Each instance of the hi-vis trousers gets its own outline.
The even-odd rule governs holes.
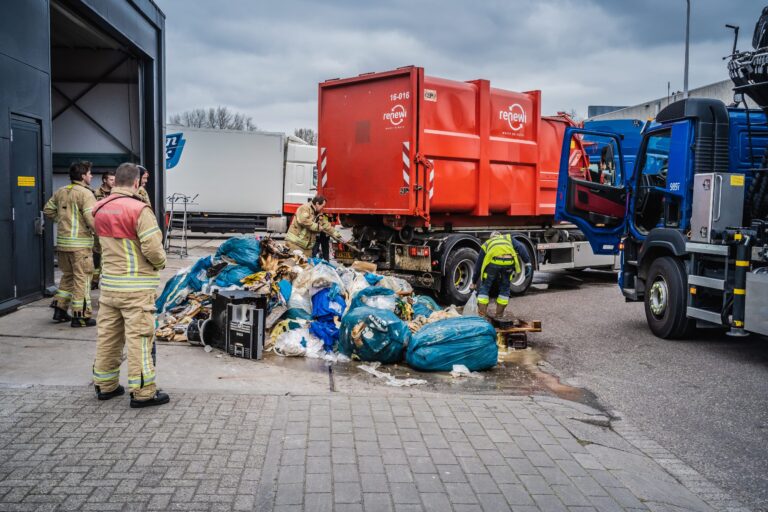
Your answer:
[[[59,286],[54,298],[54,305],[66,311],[71,304],[73,315],[89,318],[91,314],[91,300],[90,296],[92,275],[94,270],[92,254],[92,250],[90,248],[74,251],[57,251],[58,264],[62,274]]]
[[[99,301],[97,350],[93,371],[94,384],[98,386],[102,392],[110,392],[118,387],[123,345],[127,345],[128,371],[128,387],[135,400],[150,400],[156,393],[155,372],[152,356],[152,348],[154,340],[155,320],[155,291],[145,291],[119,292],[102,291]]]

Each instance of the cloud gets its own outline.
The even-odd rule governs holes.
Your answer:
[[[583,115],[590,104],[634,104],[665,95],[668,81],[673,90],[682,89],[685,0],[605,0],[387,1],[368,4],[350,0],[319,2],[295,0],[268,3],[238,0],[220,2],[157,0],[166,15],[168,114],[198,107],[225,105],[250,115],[261,129],[290,132],[297,127],[316,127],[318,83],[330,78],[347,77],[366,72],[387,70],[410,64],[423,66],[427,74],[455,80],[490,79],[493,86],[515,90],[542,89],[543,113],[574,109]],[[723,26],[726,22],[742,25],[742,49],[748,44],[760,7],[747,0],[692,0],[690,86],[695,87],[727,78],[723,56],[729,52],[732,35]]]

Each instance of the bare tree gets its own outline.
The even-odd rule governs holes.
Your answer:
[[[583,117],[579,115],[575,108],[573,108],[566,110],[558,111],[558,115],[562,113],[567,115],[577,123],[583,121],[584,119]]]
[[[295,129],[294,134],[296,137],[300,138],[306,142],[311,145],[317,145],[318,138],[317,134],[314,129],[308,128],[298,128],[300,129]]]
[[[257,126],[253,122],[252,117],[239,113],[233,112],[227,107],[218,106],[206,109],[202,108],[198,108],[171,115],[168,120],[172,124],[178,124],[190,127],[252,131],[257,130]]]

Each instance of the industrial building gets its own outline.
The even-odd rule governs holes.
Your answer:
[[[683,99],[683,94],[680,90],[667,96],[643,102],[636,105],[625,107],[610,107],[588,106],[589,120],[632,119],[638,119],[645,120],[654,119],[661,109],[674,102]],[[724,80],[689,90],[689,97],[694,97],[720,99],[727,105],[733,102],[733,82],[729,79]]]
[[[88,160],[94,163],[94,186],[100,183],[99,173],[126,161],[140,163],[152,172],[148,188],[159,220],[163,215],[163,195],[165,88],[164,36],[165,16],[151,0],[16,0],[3,3],[3,14],[0,18],[0,180],[0,218],[0,263],[4,271],[0,275],[0,314],[54,291],[54,225],[42,217],[43,206],[56,188],[68,182],[67,171],[71,161]]]

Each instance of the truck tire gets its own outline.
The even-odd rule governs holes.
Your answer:
[[[656,259],[651,263],[646,283],[647,283],[644,303],[647,322],[653,334],[664,339],[684,338],[691,331],[692,323],[686,316],[687,279],[684,267],[680,260],[673,257],[666,256]]]
[[[511,294],[516,295],[523,295],[531,285],[533,277],[533,266],[529,276],[525,277],[524,266],[524,259],[522,255],[520,255],[520,262],[523,267],[521,270],[521,274],[511,283],[510,290]],[[529,261],[533,262],[533,256],[530,252],[530,249],[527,244],[523,243],[523,247],[528,257]]]
[[[448,258],[443,277],[443,282],[441,288],[441,298],[449,304],[462,305],[466,302],[471,294],[470,286],[472,283],[473,272],[478,253],[475,249],[467,247],[463,247],[450,254]]]

